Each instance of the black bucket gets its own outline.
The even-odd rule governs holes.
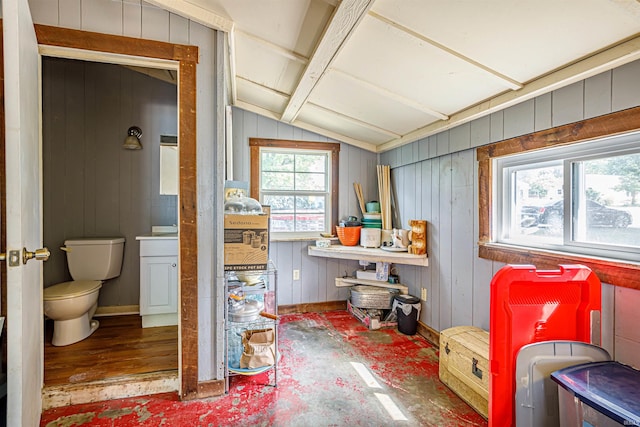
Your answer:
[[[393,307],[396,312],[398,325],[398,331],[406,335],[415,335],[417,332],[418,320],[421,307],[419,298],[409,295],[396,295],[394,298],[394,303]],[[409,314],[405,314],[405,309],[409,312],[409,305],[411,308]]]

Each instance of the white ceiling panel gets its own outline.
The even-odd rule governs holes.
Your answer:
[[[267,48],[261,43],[249,37],[240,34],[236,36],[235,44],[236,48],[235,63],[235,68],[237,76],[283,93],[291,94],[295,87],[297,81],[306,64],[292,60],[285,56],[271,49]]]
[[[187,0],[204,8],[221,9],[223,14],[233,20],[236,28],[291,50],[300,49],[300,53],[310,53],[315,45],[316,39],[319,35],[309,31],[308,26],[315,24],[323,28],[331,14],[333,7],[330,3],[320,0],[270,0],[266,1],[246,0]]]
[[[342,114],[387,130],[399,135],[403,135],[438,119],[424,111],[419,109],[419,105],[408,100],[404,102],[398,97],[392,98],[389,93],[369,83],[340,72],[333,71],[326,73],[310,97],[309,102],[330,110],[336,111]],[[336,93],[341,93],[339,97],[332,95]]]
[[[309,103],[307,103],[302,109],[296,120],[321,128],[325,128],[330,125],[334,132],[356,140],[365,141],[370,141],[375,145],[387,142],[395,138],[393,135],[378,131],[356,121],[342,116]]]
[[[445,8],[441,0],[376,0],[373,11],[449,48],[521,82],[525,82],[640,32],[640,3],[632,0],[550,0],[528,1],[499,0],[481,1],[448,1]]]
[[[350,39],[348,44],[340,53],[333,66],[340,70],[347,70],[352,74],[377,85],[387,90],[418,102],[444,114],[450,114],[466,106],[479,102],[507,89],[506,85],[490,74],[452,55],[396,29],[374,18],[367,17],[356,34]]]
[[[232,33],[228,54],[231,75],[230,98],[237,106],[367,149],[379,152],[401,146],[635,60],[640,60],[640,0],[232,0],[146,0],[152,4],[218,30]]]
[[[237,81],[237,96],[238,100],[271,112],[276,116],[278,116],[280,111],[285,107],[288,100],[288,98],[278,93],[256,85],[245,80],[239,79]]]

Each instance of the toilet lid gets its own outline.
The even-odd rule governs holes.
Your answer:
[[[72,281],[60,283],[46,288],[44,290],[44,300],[51,301],[86,295],[99,290],[102,284],[102,281],[94,281],[87,280],[83,281]]]

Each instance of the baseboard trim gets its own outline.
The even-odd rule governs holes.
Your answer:
[[[177,370],[172,370],[146,374],[130,375],[117,378],[91,382],[68,384],[57,386],[45,386],[42,391],[42,400],[43,410],[72,405],[124,398],[171,392],[177,392],[179,387]]]
[[[418,321],[418,333],[437,348],[439,349],[439,342],[440,334],[439,332],[420,321]]]
[[[278,314],[291,314],[296,313],[319,312],[331,311],[340,310],[346,310],[347,306],[346,303],[346,299],[342,301],[331,301],[315,303],[310,303],[287,305],[278,305]]]
[[[128,305],[124,306],[99,306],[96,311],[94,317],[109,316],[122,315],[139,314],[139,305]]]

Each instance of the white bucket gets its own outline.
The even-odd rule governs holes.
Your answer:
[[[375,228],[362,228],[360,236],[360,243],[362,247],[372,248],[376,248],[380,247],[381,243],[381,229]]]

